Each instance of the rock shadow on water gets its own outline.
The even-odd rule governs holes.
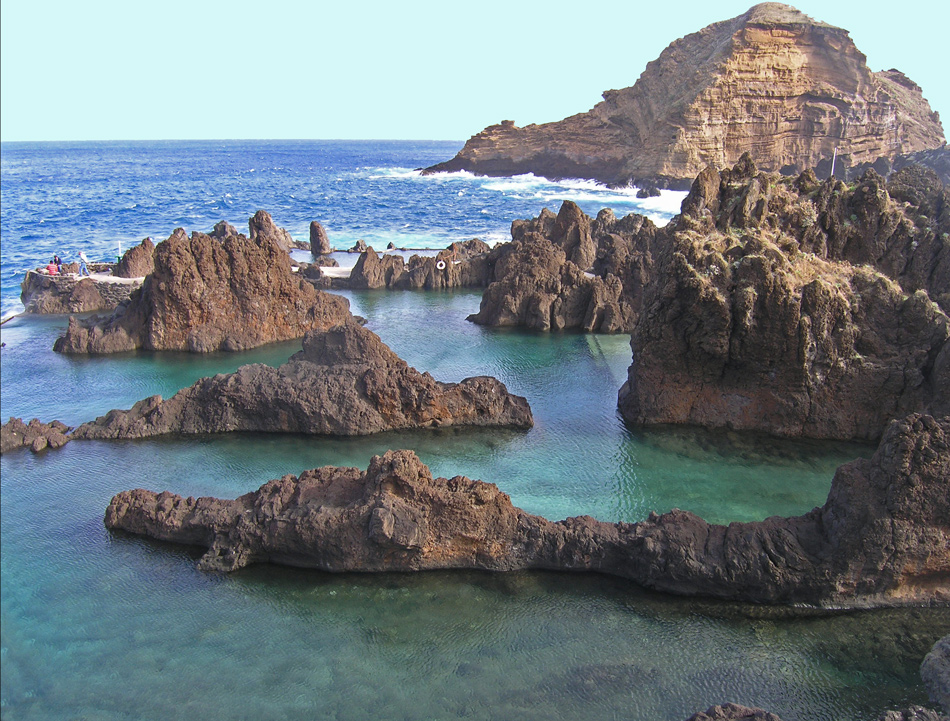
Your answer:
[[[691,459],[701,463],[714,463],[723,458],[736,459],[750,466],[764,465],[799,464],[804,460],[823,457],[870,458],[877,445],[867,442],[827,440],[805,438],[789,438],[779,437],[756,431],[738,431],[720,428],[705,428],[700,426],[663,424],[651,426],[636,426],[625,423],[628,436],[640,444],[677,456]]]

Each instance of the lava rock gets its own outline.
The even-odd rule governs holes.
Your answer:
[[[950,588],[932,581],[950,574],[950,497],[945,490],[950,471],[950,420],[914,415],[891,423],[872,459],[854,461],[837,469],[826,504],[802,516],[713,526],[691,513],[675,510],[639,523],[606,523],[584,516],[554,523],[520,510],[496,486],[462,477],[436,479],[411,451],[391,451],[373,458],[365,474],[354,468],[324,468],[276,480],[233,501],[188,498],[138,489],[115,495],[106,512],[106,527],[209,548],[199,564],[205,569],[232,570],[254,562],[266,561],[333,571],[403,571],[448,568],[468,568],[500,571],[530,568],[615,574],[663,592],[765,603],[866,607],[950,602]]]
[[[75,439],[139,438],[173,433],[196,434],[247,431],[335,435],[363,435],[396,429],[458,425],[530,428],[533,422],[526,399],[509,394],[504,385],[492,377],[470,377],[458,383],[441,383],[407,365],[373,333],[352,320],[324,331],[313,331],[304,336],[303,349],[278,369],[261,364],[243,366],[235,372],[202,379],[167,400],[154,396],[136,403],[130,411],[114,410],[92,422],[81,425],[72,433]]]
[[[11,417],[0,429],[0,453],[5,453],[21,447],[30,447],[34,454],[47,448],[58,449],[70,441],[67,435],[71,428],[60,422],[55,420],[50,423],[43,423],[38,419],[34,418],[27,424],[20,419]]]
[[[122,257],[113,269],[113,275],[124,278],[143,278],[154,270],[154,255],[155,247],[151,239],[147,237],[140,244],[129,249]]]
[[[196,231],[190,238],[180,229],[154,248],[154,271],[147,276],[140,290],[133,294],[127,307],[107,318],[70,319],[66,334],[57,339],[53,349],[61,353],[98,354],[138,350],[181,350],[193,352],[238,351],[273,342],[302,337],[309,330],[329,327],[346,321],[349,315],[347,300],[323,293],[292,272],[289,256],[267,232],[259,230],[254,241],[240,235],[229,235],[222,241]]]

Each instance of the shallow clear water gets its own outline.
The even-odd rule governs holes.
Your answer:
[[[0,458],[0,708],[4,719],[315,719],[682,719],[712,704],[733,701],[770,708],[786,720],[857,721],[876,717],[883,709],[927,701],[916,668],[934,640],[950,631],[950,609],[924,609],[816,615],[646,593],[628,582],[605,577],[543,573],[326,574],[275,567],[253,567],[226,577],[201,573],[194,568],[198,551],[107,532],[101,518],[112,494],[135,486],[233,498],[277,476],[327,464],[361,466],[389,448],[413,448],[438,476],[464,475],[496,483],[522,508],[554,519],[585,513],[607,520],[635,520],[676,506],[721,523],[800,513],[824,502],[835,466],[872,450],[858,445],[779,441],[739,434],[673,430],[629,431],[616,414],[616,394],[631,359],[627,337],[528,333],[480,328],[463,320],[478,307],[478,292],[349,292],[350,305],[404,359],[442,381],[493,374],[531,402],[537,425],[530,431],[443,429],[344,439],[248,434],[126,442],[75,442],[54,453],[14,452]],[[0,416],[55,418],[74,424],[156,393],[168,396],[199,378],[250,362],[281,363],[300,347],[290,342],[239,354],[128,354],[106,358],[67,358],[50,351],[65,318],[14,318],[2,327]],[[7,219],[43,212],[41,207],[9,208],[5,154],[3,213],[4,309],[15,304],[8,293],[7,256],[27,257],[22,236],[7,232]],[[414,233],[449,234],[433,207],[418,217]],[[513,215],[528,201],[486,187],[479,190]],[[386,171],[377,157],[372,172],[415,187],[428,182],[397,168]],[[374,182],[351,167],[353,188],[370,193]],[[440,181],[482,187],[498,181],[457,177]],[[281,188],[280,176],[246,194]],[[426,148],[429,163],[446,153],[440,146]],[[346,151],[371,159],[375,145]],[[201,175],[201,165],[184,165],[185,176]],[[61,174],[85,172],[79,161]],[[163,180],[147,185],[159,198]],[[106,217],[116,213],[92,197]],[[157,150],[154,165],[171,162]]]
[[[195,717],[388,719],[493,718],[681,719],[714,702],[735,701],[768,707],[787,719],[867,719],[885,707],[926,700],[915,669],[931,643],[950,626],[950,611],[932,609],[789,617],[786,611],[674,598],[645,592],[620,579],[541,573],[497,574],[337,575],[259,566],[223,578],[196,571],[197,551],[106,532],[101,517],[112,494],[129,487],[166,488],[188,495],[236,496],[280,475],[326,464],[362,466],[388,448],[413,447],[438,475],[463,474],[495,482],[523,508],[555,519],[585,512],[607,520],[632,520],[677,505],[723,522],[802,512],[824,501],[834,466],[869,449],[861,446],[788,442],[692,432],[629,433],[615,414],[615,392],[630,357],[626,338],[528,334],[482,329],[463,320],[478,304],[477,293],[348,293],[355,312],[411,363],[446,381],[481,372],[496,374],[533,405],[537,426],[526,432],[451,429],[386,434],[362,439],[319,439],[249,434],[115,443],[75,442],[56,452],[6,454],[2,463],[2,701],[5,719],[76,718],[186,719]],[[195,378],[253,360],[278,364],[297,348],[294,344],[203,358],[134,354],[108,359],[69,359],[48,352],[63,319],[16,319],[4,326],[2,414],[80,420],[155,392],[170,393]]]

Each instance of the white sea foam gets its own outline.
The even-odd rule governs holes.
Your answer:
[[[424,175],[420,171],[401,168],[376,168],[371,178],[419,179],[426,182],[478,184],[482,189],[525,200],[538,200],[540,205],[558,207],[565,199],[577,203],[598,204],[602,207],[612,207],[623,212],[638,212],[648,217],[659,225],[663,225],[679,212],[680,206],[687,193],[683,191],[661,190],[659,197],[637,198],[639,188],[635,186],[609,187],[593,180],[576,178],[553,181],[530,173],[507,177],[492,177],[476,175],[468,171],[457,171]],[[465,190],[458,190],[460,196]]]

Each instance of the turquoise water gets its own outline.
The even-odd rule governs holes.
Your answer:
[[[616,412],[616,395],[631,359],[627,337],[527,333],[479,328],[463,319],[478,308],[478,293],[347,293],[356,311],[406,360],[443,381],[487,373],[498,377],[532,404],[537,425],[529,432],[447,429],[352,439],[241,435],[110,443],[77,443],[36,456],[25,450],[0,457],[0,717],[7,719],[526,719],[678,721],[714,703],[733,701],[770,708],[787,721],[866,721],[887,708],[927,701],[916,670],[935,639],[950,632],[950,610],[928,609],[814,615],[649,594],[622,580],[589,575],[441,573],[414,575],[332,575],[274,567],[252,567],[226,577],[196,571],[197,551],[106,532],[101,519],[113,493],[135,487],[234,498],[277,476],[327,464],[365,467],[372,456],[391,448],[413,448],[438,476],[462,474],[496,483],[524,509],[555,519],[586,513],[605,520],[635,520],[676,506],[720,522],[801,513],[824,502],[836,465],[871,451],[863,446],[766,440],[741,434],[625,429]],[[618,214],[645,212],[662,224],[676,212],[683,193],[642,201],[632,189],[608,189],[586,181],[551,182],[533,177],[498,179],[459,174],[423,177],[413,170],[452,157],[462,144],[376,141],[199,141],[95,143],[3,143],[0,147],[0,314],[20,312],[19,287],[27,268],[85,249],[92,259],[106,259],[144,237],[166,238],[176,226],[206,231],[223,218],[240,228],[261,207],[302,240],[312,219],[322,221],[335,248],[349,248],[361,237],[381,248],[437,246],[476,236],[491,243],[507,238],[510,223],[571,199],[590,215],[609,205]],[[16,318],[0,328],[0,415],[78,423],[156,393],[168,396],[199,378],[254,361],[279,365],[300,347],[292,342],[232,355],[132,354],[101,358],[65,358],[50,350],[66,318]]]
[[[933,641],[950,630],[950,609],[923,609],[811,615],[647,593],[618,578],[545,573],[327,574],[261,565],[227,576],[200,574],[193,565],[199,551],[106,532],[101,518],[112,494],[133,486],[235,498],[271,478],[325,464],[362,466],[388,448],[414,448],[439,476],[462,474],[496,483],[526,510],[556,519],[585,512],[605,520],[636,520],[678,505],[720,522],[801,513],[824,501],[836,465],[871,450],[864,446],[776,441],[739,435],[676,431],[629,432],[616,415],[616,393],[631,357],[627,338],[576,334],[532,334],[481,328],[463,320],[478,307],[478,293],[351,292],[351,307],[408,362],[444,381],[482,373],[494,374],[531,403],[537,424],[530,432],[449,429],[387,434],[363,439],[321,439],[250,434],[127,442],[79,442],[36,456],[24,450],[2,456],[0,705],[4,719],[457,719],[596,719],[679,720],[714,703],[733,701],[770,708],[784,719],[846,721],[874,718],[885,708],[927,701],[916,670]],[[1,414],[77,422],[155,393],[168,395],[199,377],[250,362],[281,363],[299,347],[294,342],[234,355],[131,354],[104,359],[67,359],[49,350],[65,321],[61,318],[17,318],[3,326]]]

